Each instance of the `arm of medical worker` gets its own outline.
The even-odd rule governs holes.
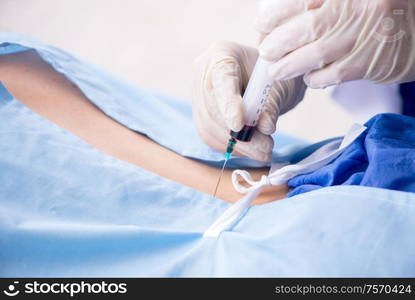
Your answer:
[[[258,57],[258,53],[256,49],[244,46],[231,42],[217,42],[201,55],[194,63],[193,114],[197,129],[201,137],[209,146],[223,152],[231,130],[238,132],[244,127],[244,119],[242,97],[243,90],[245,89]],[[275,81],[260,118],[252,139],[249,143],[239,142],[235,148],[235,153],[261,161],[270,161],[273,146],[271,135],[275,132],[277,120],[280,115],[295,107],[303,98],[306,87],[302,77],[284,81]]]
[[[415,1],[411,0],[293,0],[286,1],[273,0],[262,1],[255,25],[263,39],[259,49],[262,58],[276,62],[269,67],[269,74],[276,80],[285,80],[305,74],[304,78],[307,85],[313,88],[321,88],[347,81],[363,79],[369,80],[379,83],[401,83],[415,80]]]

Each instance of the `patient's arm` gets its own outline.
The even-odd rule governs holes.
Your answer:
[[[16,98],[29,108],[109,155],[136,165],[164,177],[195,189],[207,194],[212,194],[219,174],[218,169],[181,156],[163,147],[144,136],[125,127],[101,112],[98,108],[85,98],[82,92],[62,75],[40,59],[38,55],[32,51],[0,56],[0,79]],[[233,202],[241,198],[241,195],[234,190],[231,183],[231,170],[226,170],[216,197],[229,202]],[[269,187],[256,199],[255,204],[259,204],[284,198],[287,192],[287,186]],[[255,170],[249,170],[254,178],[259,179],[261,175],[268,173],[267,169]]]

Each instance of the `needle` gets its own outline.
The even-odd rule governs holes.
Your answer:
[[[217,197],[216,196],[218,189],[219,186],[224,173],[224,170],[226,165],[228,161],[228,159],[226,159],[221,170],[220,176],[217,182],[213,196],[213,197]]]
[[[237,142],[237,141],[235,138],[231,137],[228,141],[228,142],[225,154],[225,160],[223,166],[221,170],[220,176],[217,182],[213,196],[214,197],[216,196],[218,189],[219,186],[224,173],[224,171],[228,161],[231,157],[235,146]]]

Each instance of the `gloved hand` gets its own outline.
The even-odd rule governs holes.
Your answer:
[[[232,42],[217,42],[196,60],[194,64],[193,115],[196,126],[201,137],[209,146],[220,151],[225,151],[230,130],[239,131],[244,127],[243,103],[241,95],[248,82],[258,56],[257,50],[253,48],[242,46]],[[302,100],[306,88],[302,78],[292,80],[275,82],[272,90],[258,122],[257,129],[249,143],[238,142],[235,148],[235,154],[247,156],[253,159],[261,161],[270,161],[273,147],[273,140],[270,135],[275,132],[278,116],[293,108]]]
[[[415,1],[410,0],[269,0],[262,3],[256,22],[256,29],[261,33],[263,40],[259,48],[260,54],[263,58],[275,62],[269,69],[271,76],[277,80],[290,79],[306,73],[304,77],[307,86],[314,88],[321,88],[347,81],[365,79],[380,83],[401,83],[415,80]]]

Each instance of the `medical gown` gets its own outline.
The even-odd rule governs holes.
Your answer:
[[[0,86],[0,277],[36,276],[40,277],[115,276],[127,277],[150,276],[188,277],[199,276],[265,276],[320,277],[355,276],[415,276],[415,195],[410,193],[357,186],[340,186],[325,188],[264,205],[251,207],[231,230],[222,232],[218,237],[204,237],[203,232],[228,208],[230,204],[164,178],[131,164],[109,156],[22,105],[4,86]],[[182,155],[215,165],[221,165],[222,154],[210,149],[201,142],[192,124],[190,104],[139,89],[62,50],[14,34],[0,33],[0,54],[33,49],[56,70],[62,73],[82,91],[86,97],[108,115],[130,129],[140,132],[162,145]],[[290,163],[298,158],[300,148],[309,150],[311,146],[300,140],[279,134],[278,148],[274,152],[274,160]],[[235,166],[261,166],[258,162],[237,158],[231,163]],[[171,123],[182,130],[181,135],[175,135]]]
[[[287,183],[294,189],[290,192],[290,196],[329,186],[340,185],[354,185],[385,188],[392,190],[405,191],[415,193],[415,118],[396,114],[381,114],[374,117],[366,123],[367,130],[355,141],[337,158],[332,162],[316,171],[293,178]]]

